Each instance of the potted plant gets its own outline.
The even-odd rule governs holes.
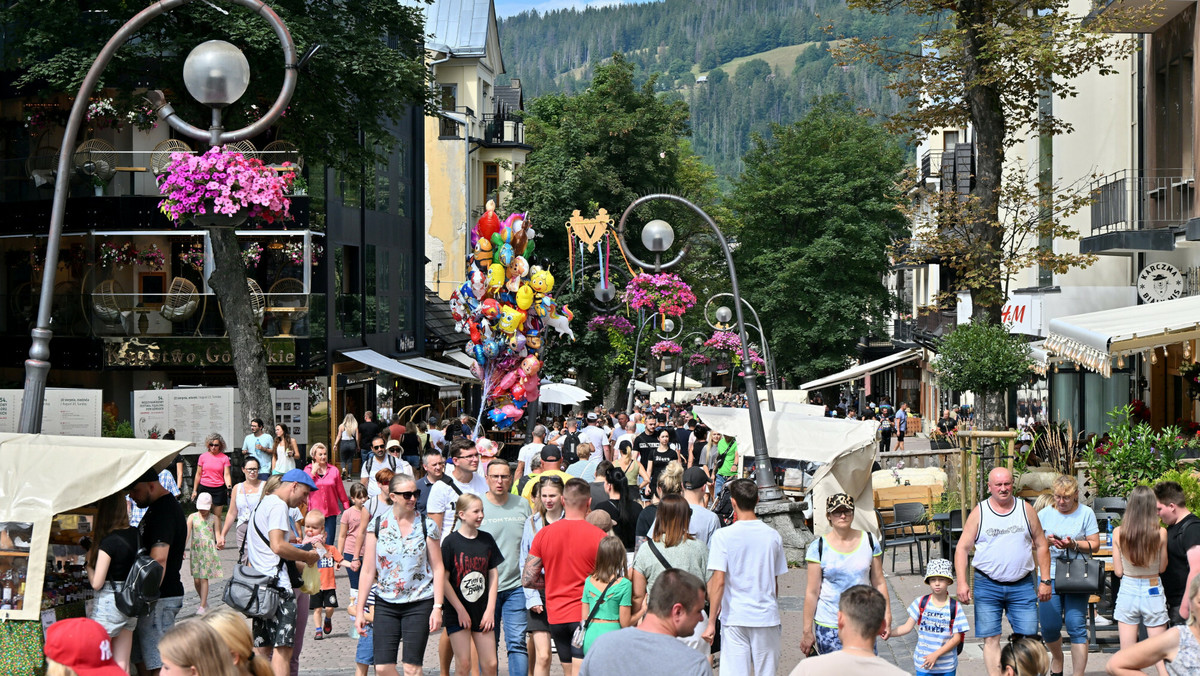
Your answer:
[[[306,179],[297,172],[291,186],[291,195],[296,196],[306,196],[308,185]]]
[[[103,196],[106,183],[99,175],[91,175],[90,180],[94,190],[94,195],[98,197]]]
[[[189,220],[198,226],[236,227],[251,218],[261,218],[269,223],[290,218],[290,201],[285,195],[290,189],[296,177],[295,168],[285,161],[281,172],[256,159],[247,159],[241,153],[222,147],[214,147],[202,155],[174,152],[171,163],[160,179],[160,192],[164,197],[159,206],[161,211],[176,224]]]

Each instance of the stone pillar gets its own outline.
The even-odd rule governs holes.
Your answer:
[[[808,545],[816,539],[805,523],[803,511],[807,503],[784,500],[758,504],[755,511],[758,517],[765,523],[779,532],[782,537],[786,560],[790,563],[803,564]]]

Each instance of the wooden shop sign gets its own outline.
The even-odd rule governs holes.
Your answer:
[[[108,368],[145,368],[149,367],[184,368],[233,367],[233,357],[230,342],[227,338],[109,338],[104,340],[104,366]],[[268,366],[295,367],[297,359],[295,341],[286,338],[266,338],[264,342]]]

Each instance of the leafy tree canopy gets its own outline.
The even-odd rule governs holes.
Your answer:
[[[392,138],[385,126],[400,119],[412,104],[425,108],[430,100],[423,46],[423,7],[389,0],[358,0],[352,9],[343,4],[297,0],[276,0],[270,3],[288,27],[299,52],[317,42],[323,46],[301,74],[289,111],[279,124],[278,136],[296,143],[308,159],[353,170],[361,166],[371,153],[391,150]],[[201,128],[207,127],[208,111],[190,98],[182,83],[182,63],[193,47],[212,38],[226,40],[242,49],[251,65],[251,84],[245,95],[226,112],[226,128],[239,128],[270,106],[278,94],[283,76],[282,57],[278,40],[265,20],[245,9],[227,4],[227,14],[208,3],[194,2],[155,18],[119,50],[104,74],[101,86],[118,90],[130,98],[140,88],[162,89],[183,117]],[[6,3],[0,14],[0,22],[13,29],[6,31],[5,68],[16,74],[15,85],[28,95],[74,94],[101,48],[116,31],[146,5],[119,0],[68,0],[64,1]],[[359,129],[370,142],[359,146]]]
[[[743,292],[770,325],[768,338],[779,370],[801,380],[844,367],[859,338],[879,325],[892,305],[881,279],[889,267],[887,245],[905,224],[895,205],[898,199],[897,177],[903,168],[903,153],[896,141],[877,125],[855,112],[844,98],[828,98],[817,102],[811,112],[791,126],[773,126],[770,140],[755,136],[754,147],[744,158],[746,169],[734,188],[730,204],[738,218],[736,261]]]
[[[1003,393],[1027,379],[1033,362],[1028,345],[1021,337],[1011,334],[1005,326],[974,321],[959,326],[941,340],[938,349],[938,356],[934,369],[943,388],[960,392],[969,391],[981,394]]]

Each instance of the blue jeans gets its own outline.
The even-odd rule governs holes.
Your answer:
[[[994,582],[976,570],[974,578],[974,602],[975,636],[981,639],[1002,634],[1002,615],[1006,613],[1013,632],[1033,636],[1038,630],[1038,605],[1037,594],[1032,582],[1032,573],[1017,581],[1006,584]]]
[[[1064,623],[1064,613],[1067,631],[1071,644],[1084,644],[1088,643],[1086,620],[1088,594],[1066,594],[1060,595],[1054,592],[1052,582],[1052,594],[1049,601],[1039,603],[1039,616],[1043,641],[1052,643],[1061,639],[1061,629]]]
[[[507,673],[520,676],[527,672],[528,658],[525,636],[528,617],[525,606],[524,589],[519,586],[509,590],[498,592],[496,608],[496,622],[497,629],[495,636],[499,639],[499,629],[502,625],[507,653]]]
[[[727,477],[721,474],[717,474],[714,481],[714,499],[720,496],[722,490],[726,482],[730,480],[733,477]]]

